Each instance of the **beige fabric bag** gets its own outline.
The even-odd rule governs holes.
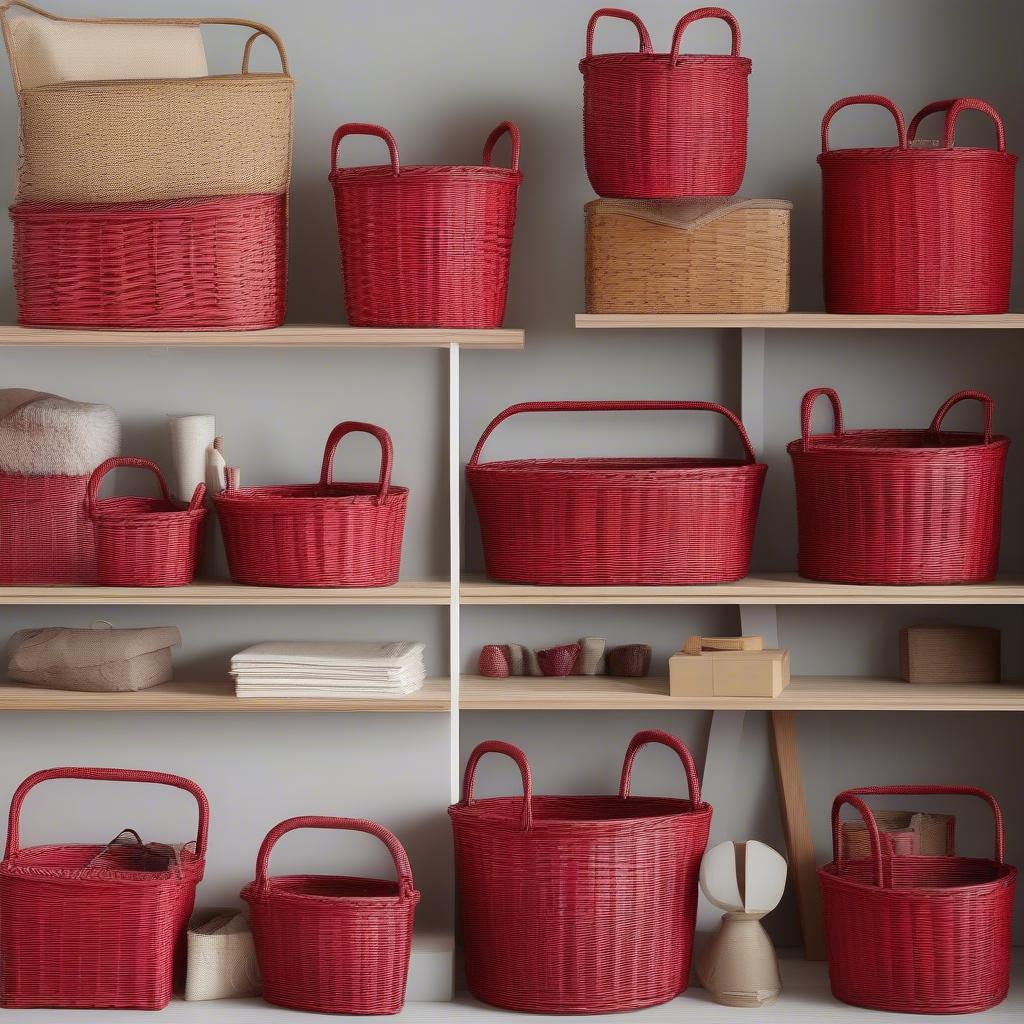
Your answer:
[[[172,679],[171,648],[182,643],[178,627],[157,627],[134,629],[115,629],[106,624],[106,628],[75,628],[51,627],[18,631],[11,637],[8,650],[8,678],[13,681],[57,689],[97,692],[123,692],[143,690]]]
[[[187,1002],[254,995],[260,993],[260,978],[252,933],[244,915],[232,908],[213,908],[197,912],[190,921],[188,933],[187,973],[185,995]]]

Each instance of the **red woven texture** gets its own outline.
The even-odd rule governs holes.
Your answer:
[[[171,500],[165,480],[158,466],[148,460],[135,458],[111,458],[97,468],[89,481],[88,508],[95,530],[99,582],[104,585],[143,587],[183,586],[193,581],[197,570],[205,511],[203,504],[205,485],[199,484],[189,507]],[[156,475],[162,494],[160,499],[136,497],[98,498],[99,487],[105,474],[116,467],[146,468]]]
[[[707,841],[713,809],[701,801],[696,772],[688,751],[676,738],[657,730],[637,733],[627,749],[618,796],[533,796],[529,764],[520,748],[498,741],[483,742],[471,753],[464,775],[462,802],[449,808],[453,826],[467,982],[471,993],[484,1002],[509,1009],[541,1013],[611,1013],[664,1003],[684,991],[688,982],[695,919],[699,866]],[[666,744],[680,756],[688,779],[690,800],[630,796],[632,765],[637,752],[651,742]],[[506,754],[519,764],[525,797],[473,798],[473,786],[479,758],[491,751]]]
[[[844,430],[839,398],[831,388],[817,388],[805,394],[802,410],[802,437],[786,446],[793,463],[796,488],[799,544],[798,571],[805,578],[831,582],[892,585],[969,583],[989,581],[997,574],[1001,527],[1003,478],[1009,438],[991,435],[992,398],[977,391],[960,391],[946,401],[927,430]],[[979,400],[986,408],[986,429],[980,434],[941,430],[944,415],[955,404],[966,399]],[[819,395],[826,395],[832,403],[836,425],[832,434],[810,435],[811,406]]]
[[[704,195],[732,195],[740,189],[745,169],[747,140],[749,59],[740,56],[740,32],[734,16],[721,8],[709,7],[690,12],[677,23],[670,53],[653,53],[647,29],[637,15],[613,8],[596,11],[587,28],[587,56],[579,63],[584,82],[584,136],[586,169],[596,194],[609,197],[670,198]],[[707,18],[724,19],[732,31],[732,55],[685,55],[678,53],[683,34],[690,23]],[[604,16],[626,19],[636,25],[640,39],[640,52],[593,55],[593,39],[597,21]]]
[[[398,581],[408,489],[389,484],[393,454],[391,438],[383,428],[350,420],[335,427],[327,441],[319,484],[228,489],[215,497],[231,574],[236,581],[250,585],[307,587],[368,587],[389,585]],[[377,483],[330,482],[335,451],[341,438],[354,431],[370,433],[380,442],[382,450],[381,474]]]
[[[203,875],[208,815],[207,799],[195,783],[177,776],[119,769],[57,768],[32,775],[16,790],[11,807],[5,858],[0,867],[0,1004],[5,1008],[93,1008],[162,1009],[170,1000],[177,967],[183,967],[185,931],[192,911],[196,887]],[[180,871],[146,872],[87,867],[104,846],[71,844],[19,848],[19,808],[31,787],[47,779],[83,779],[156,783],[182,789],[196,797],[200,815],[196,848],[182,850]]]
[[[516,126],[506,121],[493,131],[484,148],[484,166],[399,166],[397,146],[391,134],[377,125],[345,124],[333,134],[331,182],[334,192],[348,319],[352,325],[370,327],[428,327],[499,328],[504,318],[510,254],[521,175],[518,170],[519,135]],[[392,166],[337,168],[337,153],[341,139],[351,134],[371,134],[387,141]],[[490,167],[493,145],[506,131],[512,136],[512,169]]]
[[[930,104],[913,119],[909,134],[904,131],[902,115],[890,101],[878,96],[857,96],[838,101],[826,114],[822,127],[822,153],[818,159],[822,171],[825,304],[831,313],[952,314],[999,314],[1008,310],[1013,241],[1014,177],[1017,157],[1006,153],[1002,124],[995,110],[980,101],[968,99]],[[836,111],[853,102],[884,105],[897,118],[898,147],[828,150],[828,124]],[[978,109],[990,115],[997,125],[999,150],[953,146],[953,127],[961,110]],[[909,149],[922,117],[939,110],[948,111],[944,145],[938,148]]]
[[[414,888],[408,857],[397,838],[381,825],[363,820],[310,816],[289,819],[273,828],[260,847],[255,880],[240,893],[250,906],[252,927],[260,969],[263,999],[273,1004],[315,1012],[343,1014],[395,1014],[403,1007],[415,910],[421,895]],[[361,831],[376,837],[387,846],[396,864],[398,882],[354,877],[305,875],[266,877],[270,851],[283,834],[302,827]]]
[[[182,330],[271,328],[284,322],[286,274],[286,198],[282,195],[246,195],[219,198],[111,205],[18,204],[10,208],[14,227],[14,264],[19,323],[26,326]]]
[[[833,806],[834,861],[819,870],[832,991],[840,1001],[873,1009],[924,1014],[970,1013],[984,1011],[1005,999],[1009,984],[1012,912],[1018,871],[1004,863],[1002,816],[990,794],[968,787],[897,786],[852,790],[838,795]],[[996,824],[996,852],[992,860],[961,857],[883,856],[873,816],[858,794],[962,794],[976,796],[991,804]],[[839,812],[844,802],[860,811],[872,835],[872,857],[843,863],[839,856],[840,830]]]
[[[555,585],[697,584],[738,580],[747,575],[766,465],[757,463],[742,425],[732,412],[713,403],[640,401],[632,402],[541,402],[511,406],[487,426],[465,471],[480,519],[488,575],[497,581]],[[726,417],[738,431],[746,452],[745,460],[686,458],[547,459],[478,463],[488,435],[506,418],[525,412],[610,411],[672,410],[712,411]]]
[[[0,474],[0,585],[49,585],[88,584],[96,582],[96,560],[93,530],[86,508],[85,499],[88,476],[16,476]]]

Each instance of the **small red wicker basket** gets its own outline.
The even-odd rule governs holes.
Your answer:
[[[1008,310],[1013,243],[1014,180],[1017,157],[1006,152],[1004,127],[998,113],[982,100],[965,98],[930,103],[915,116],[906,132],[902,114],[890,100],[870,94],[841,99],[827,111],[822,123],[822,154],[817,158],[822,170],[825,307],[833,313],[936,314],[999,314]],[[829,124],[837,111],[852,104],[877,104],[889,110],[897,123],[898,146],[889,148],[829,149]],[[996,123],[997,150],[954,145],[957,119],[964,110],[982,111]],[[923,118],[943,110],[946,114],[942,145],[917,144],[915,136]]]
[[[206,796],[193,781],[165,773],[103,768],[56,768],[31,774],[15,791],[10,810],[6,851],[0,869],[0,1005],[8,1009],[47,1008],[88,1008],[163,1009],[170,1000],[177,966],[183,965],[185,931],[193,908],[196,886],[203,877],[209,812]],[[21,848],[19,837],[20,812],[26,795],[34,786],[54,778],[159,784],[183,790],[195,797],[199,810],[198,838],[179,850],[176,867],[160,871],[123,870],[91,864],[105,846],[74,843]]]
[[[1003,819],[995,799],[985,791],[970,787],[893,786],[850,790],[837,795],[832,809],[833,862],[818,870],[824,914],[832,995],[845,1003],[880,1010],[924,1014],[956,1014],[980,1012],[1000,1003],[1007,995],[1010,971],[1012,912],[1018,871],[1005,863]],[[862,795],[970,795],[988,803],[995,819],[995,851],[993,860],[958,856],[893,856],[884,852],[876,822]],[[871,857],[846,862],[840,857],[842,804],[849,804],[860,813],[870,833]]]
[[[192,582],[197,571],[203,527],[206,511],[203,503],[206,491],[205,484],[199,483],[187,507],[171,499],[164,476],[156,464],[146,459],[120,457],[107,460],[94,471],[89,482],[87,500],[89,515],[94,525],[97,555],[97,573],[100,584],[110,586],[153,587],[183,586]],[[117,467],[146,468],[157,477],[162,498],[125,497],[98,498],[99,489],[106,474]]]
[[[229,473],[227,489],[215,497],[232,578],[243,584],[289,587],[383,587],[398,581],[408,489],[390,484],[393,456],[391,437],[382,427],[348,420],[334,427],[326,443],[319,484],[236,488]],[[334,455],[340,440],[351,432],[366,432],[378,440],[383,455],[377,483],[332,482]]]
[[[885,429],[845,430],[838,394],[830,388],[815,388],[805,394],[801,411],[802,437],[786,446],[793,463],[796,488],[799,543],[798,571],[802,577],[829,582],[890,585],[947,584],[989,581],[997,574],[1001,527],[1003,481],[1009,438],[991,433],[994,400],[979,391],[957,391],[941,406],[927,430]],[[985,419],[983,434],[942,430],[943,419],[952,407],[968,398],[983,404]],[[823,394],[830,400],[835,420],[832,433],[811,435],[811,417],[814,401]]]
[[[14,271],[19,323],[25,326],[173,330],[249,330],[276,327],[284,321],[286,292],[286,197],[282,195],[244,195],[226,197],[105,205],[21,203],[10,208],[14,229]]]
[[[258,855],[255,879],[240,894],[249,903],[264,1000],[273,1004],[313,1012],[361,1015],[398,1014],[404,1002],[415,910],[421,894],[415,889],[408,857],[399,840],[387,828],[369,821],[344,818],[311,816],[291,818],[274,827],[264,839]],[[303,875],[267,877],[270,853],[283,834],[304,828],[347,830],[367,833],[384,843],[396,864],[397,882],[359,877]]]
[[[636,13],[607,7],[594,12],[587,27],[586,57],[579,64],[584,80],[584,139],[587,174],[597,195],[608,197],[666,199],[708,195],[731,195],[739,191],[745,171],[747,140],[749,59],[740,56],[740,29],[734,16],[720,7],[704,7],[686,14],[676,25],[670,53],[654,53],[647,28]],[[710,18],[725,20],[732,33],[732,47],[729,55],[679,54],[683,34],[693,22]],[[640,40],[639,53],[593,54],[593,42],[598,21],[605,16],[627,20],[636,27]]]
[[[332,139],[330,179],[334,192],[348,318],[351,325],[369,327],[409,327],[500,328],[504,317],[510,256],[520,181],[518,127],[505,121],[492,131],[483,149],[483,166],[400,166],[396,139],[383,127],[353,122],[337,128]],[[338,168],[338,149],[343,137],[369,134],[387,142],[391,165]],[[491,166],[494,145],[506,132],[512,139],[511,169]]]
[[[692,756],[679,739],[654,729],[638,733],[628,745],[617,796],[534,796],[526,754],[516,746],[496,740],[478,744],[466,764],[461,802],[449,808],[453,828],[467,981],[472,994],[486,1003],[512,1010],[541,1013],[611,1013],[656,1005],[672,999],[687,987],[696,915],[698,874],[709,832],[713,808],[702,801]],[[632,768],[637,753],[648,743],[662,743],[679,755],[688,781],[689,799],[630,796]],[[479,760],[491,751],[514,759],[522,776],[524,797],[473,798],[473,787]]]
[[[731,411],[715,403],[658,401],[528,402],[505,409],[485,429],[467,466],[466,475],[479,514],[488,576],[498,581],[548,585],[680,585],[733,581],[743,578],[748,571],[766,465],[758,463],[741,422]],[[492,431],[507,418],[523,412],[647,411],[710,411],[725,417],[738,432],[745,452],[745,459],[659,458],[538,459],[480,463],[481,452]]]

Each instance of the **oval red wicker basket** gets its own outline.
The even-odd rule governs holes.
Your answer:
[[[31,774],[17,789],[11,802],[6,850],[0,869],[0,1004],[5,1008],[90,1008],[163,1009],[171,999],[176,965],[183,966],[184,938],[197,886],[204,873],[209,811],[206,797],[196,783],[182,777],[156,772],[100,768],[55,768]],[[25,797],[33,787],[52,778],[160,784],[189,792],[199,805],[198,839],[179,849],[175,868],[159,871],[114,869],[91,864],[106,848],[101,845],[71,843],[21,848],[18,822]]]
[[[330,180],[334,193],[348,317],[351,325],[371,327],[415,327],[498,328],[503,323],[510,255],[521,175],[519,171],[519,132],[515,123],[503,122],[492,131],[483,149],[483,166],[400,166],[397,145],[391,133],[381,126],[353,123],[339,126],[332,139]],[[371,135],[383,139],[388,147],[391,165],[339,168],[337,163],[339,143],[349,135]],[[507,132],[512,146],[511,169],[491,166],[494,145]]]
[[[205,511],[205,484],[199,483],[187,508],[171,499],[164,476],[156,464],[146,459],[120,457],[106,460],[94,471],[89,482],[87,497],[88,512],[95,529],[98,580],[104,586],[156,587],[181,586],[192,582],[197,570]],[[162,498],[126,497],[98,498],[99,489],[106,474],[117,467],[147,468],[156,476],[161,492]]]
[[[626,751],[618,796],[534,796],[526,755],[516,746],[495,740],[477,745],[466,764],[461,802],[449,808],[453,829],[467,980],[471,993],[486,1003],[514,1010],[541,1013],[610,1013],[659,1004],[674,998],[687,987],[696,913],[698,871],[709,833],[713,808],[702,802],[693,759],[678,738],[652,729],[636,734]],[[648,743],[663,743],[678,754],[688,779],[689,799],[630,796],[631,772],[637,752]],[[522,776],[524,796],[475,799],[472,790],[479,761],[488,752],[502,753],[516,761]]]
[[[284,321],[286,274],[286,197],[282,195],[243,195],[228,197],[105,205],[21,203],[10,208],[14,229],[14,271],[19,323],[25,326],[175,330],[248,330],[276,327]]]
[[[313,1012],[362,1015],[399,1013],[404,1002],[415,909],[421,894],[415,889],[408,857],[399,840],[387,828],[369,821],[344,818],[311,816],[288,819],[271,829],[259,850],[255,878],[240,894],[249,904],[264,998],[269,1003]],[[384,843],[395,862],[397,882],[361,877],[305,875],[267,877],[270,853],[283,834],[302,828],[347,830],[368,833]]]
[[[1009,986],[1012,913],[1018,871],[1004,862],[1003,816],[992,795],[972,787],[893,786],[848,790],[836,796],[832,812],[834,861],[818,870],[824,915],[832,993],[844,1003],[881,1010],[925,1014],[973,1013],[985,1010],[1004,1000]],[[972,795],[988,803],[995,819],[995,851],[993,860],[958,856],[883,856],[877,824],[861,796],[872,795]],[[840,810],[846,802],[861,814],[870,834],[871,857],[846,862],[840,857]]]
[[[241,583],[268,586],[313,587],[381,587],[398,581],[408,489],[390,484],[393,456],[391,437],[382,427],[349,420],[334,427],[325,446],[320,479],[318,484],[235,488],[230,473],[228,488],[215,497],[232,578]],[[341,439],[351,432],[367,432],[379,441],[382,453],[380,476],[376,483],[332,482],[334,454]]]
[[[488,575],[498,581],[554,585],[675,585],[734,581],[747,575],[766,465],[758,463],[742,424],[732,412],[716,403],[651,401],[529,402],[504,409],[485,429],[465,471],[479,514]],[[745,449],[745,459],[661,458],[538,459],[480,463],[481,450],[495,427],[510,417],[523,412],[642,411],[650,410],[691,410],[716,412],[733,424]]]
[[[845,430],[839,397],[831,388],[815,388],[804,396],[801,412],[802,436],[787,446],[794,468],[799,536],[798,570],[802,577],[829,582],[890,585],[947,584],[989,581],[997,574],[1001,527],[1003,481],[1009,438],[991,433],[993,399],[978,391],[958,391],[942,405],[926,430],[885,429]],[[986,417],[983,434],[942,430],[943,419],[954,405],[969,398],[982,403]],[[816,398],[825,394],[833,407],[834,427],[830,434],[811,435],[811,411]]]
[[[914,117],[907,133],[900,110],[884,96],[864,95],[842,98],[827,111],[822,123],[822,151],[818,158],[822,173],[825,305],[831,313],[945,314],[998,314],[1008,310],[1013,242],[1014,179],[1017,157],[1006,152],[1004,127],[996,111],[982,100],[961,98],[928,104]],[[897,125],[898,145],[890,148],[829,149],[829,125],[836,112],[850,104],[882,105],[892,113]],[[957,120],[964,110],[982,110],[996,123],[997,150],[954,145]],[[946,114],[942,146],[916,145],[917,127],[926,116],[943,110]]]
[[[749,59],[740,56],[740,29],[734,16],[720,7],[704,7],[686,14],[676,25],[670,53],[654,53],[648,31],[636,13],[606,7],[595,12],[587,27],[586,57],[579,64],[584,80],[584,137],[587,174],[598,196],[661,199],[706,195],[732,195],[740,189],[745,169],[747,141]],[[709,18],[722,19],[731,29],[732,47],[729,55],[679,54],[684,31],[694,22]],[[620,18],[635,24],[640,40],[639,53],[593,54],[595,28],[602,17]]]

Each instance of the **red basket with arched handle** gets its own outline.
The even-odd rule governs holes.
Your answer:
[[[985,1010],[1004,1000],[1009,987],[1012,913],[1018,871],[1005,863],[1003,818],[996,800],[984,790],[962,786],[891,786],[849,790],[837,795],[832,808],[833,861],[819,869],[832,993],[842,1002],[879,1010],[925,1014],[973,1013]],[[995,851],[992,859],[957,856],[896,856],[884,849],[876,821],[862,797],[872,795],[971,795],[988,803],[995,822]],[[857,809],[868,829],[871,852],[868,858],[845,861],[841,855],[841,809],[845,803]]]
[[[798,568],[801,576],[826,582],[892,585],[971,583],[989,581],[997,574],[1001,527],[1003,481],[1009,438],[992,434],[993,398],[979,391],[963,390],[946,399],[926,430],[894,429],[846,430],[838,394],[831,388],[815,388],[805,394],[801,409],[802,436],[787,446],[793,465],[796,488],[799,547]],[[968,399],[983,404],[984,433],[955,432],[943,429],[944,416],[957,404]],[[811,417],[814,401],[824,394],[831,403],[835,425],[831,433],[811,434]]]
[[[204,872],[209,812],[206,796],[195,782],[172,774],[135,770],[73,767],[48,769],[31,775],[17,789],[11,802],[6,849],[0,872],[0,1005],[8,1009],[45,1008],[117,1008],[159,1010],[170,1002],[177,965],[183,967],[184,939],[198,884]],[[20,813],[27,793],[42,782],[57,779],[145,783],[177,788],[191,794],[198,804],[199,818],[196,842],[177,848],[174,863],[166,870],[122,870],[92,863],[108,847],[77,842],[24,848],[20,843]]]
[[[824,116],[821,132],[822,151],[818,158],[822,173],[825,304],[828,312],[862,314],[999,314],[1008,310],[1013,243],[1014,180],[1017,157],[1006,152],[1004,126],[997,112],[981,99],[963,98],[930,103],[917,113],[906,131],[900,108],[881,95],[856,95],[836,101]],[[829,126],[837,111],[854,104],[878,105],[890,111],[897,125],[896,147],[830,149]],[[997,149],[956,146],[954,136],[959,116],[968,109],[985,113],[995,124]],[[919,143],[915,137],[923,119],[937,112],[946,112],[941,144]]]
[[[628,11],[604,7],[593,14],[587,28],[586,56],[579,64],[584,80],[584,136],[586,168],[592,186],[599,196],[654,199],[736,194],[742,182],[746,160],[750,59],[740,56],[740,29],[734,16],[720,7],[704,7],[684,15],[676,25],[669,53],[654,53],[649,33],[639,16]],[[680,54],[684,32],[694,22],[708,18],[726,21],[733,39],[729,55]],[[593,54],[596,25],[604,17],[628,20],[638,29],[639,52]]]
[[[263,997],[269,1003],[312,1012],[361,1015],[399,1013],[404,1001],[415,910],[421,896],[415,888],[407,854],[398,839],[383,826],[366,820],[316,816],[294,817],[275,826],[265,837],[258,855],[255,878],[240,894],[249,903],[253,934],[260,969]],[[387,848],[395,864],[398,880],[319,875],[267,876],[270,853],[283,834],[299,829],[333,829],[366,833],[379,839]]]
[[[713,808],[701,801],[698,778],[691,754],[677,738],[656,729],[634,735],[625,754],[618,796],[534,796],[530,769],[524,751],[511,744],[493,740],[477,745],[466,764],[461,802],[449,808],[454,834],[461,923],[468,985],[472,994],[486,1003],[514,1010],[541,1013],[611,1013],[664,1003],[687,988],[695,922],[698,871],[708,838]],[[632,768],[637,752],[650,743],[664,744],[678,755],[688,782],[689,799],[631,795]],[[522,777],[523,797],[474,798],[473,789],[479,760],[489,752],[502,753],[516,762]]]

